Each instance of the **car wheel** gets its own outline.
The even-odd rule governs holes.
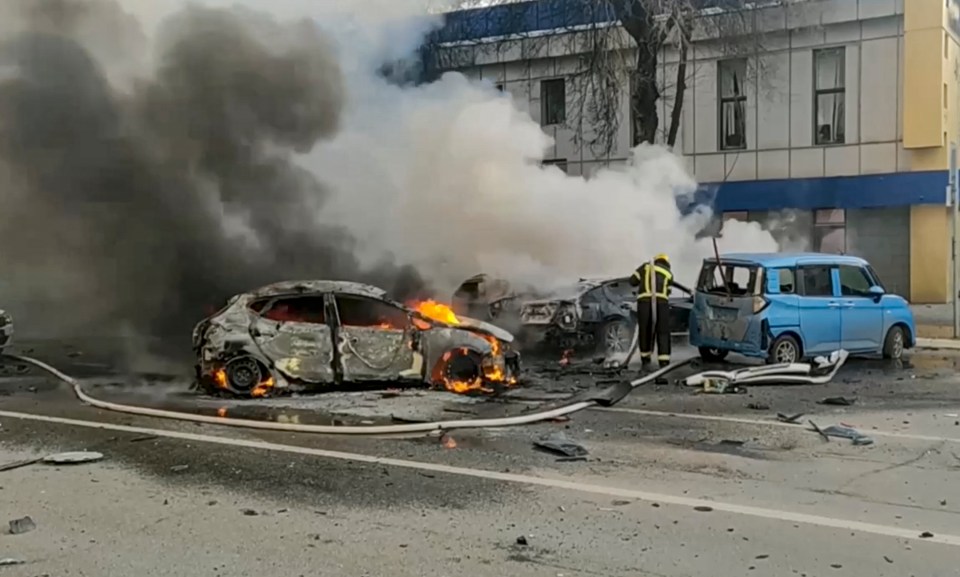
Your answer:
[[[775,340],[770,348],[768,358],[768,363],[773,364],[798,362],[801,358],[801,352],[800,347],[796,339],[789,335],[782,335]]]
[[[709,362],[720,362],[724,360],[730,352],[728,351],[714,348],[700,347],[699,352],[702,359]]]
[[[885,338],[882,352],[885,359],[901,359],[905,346],[905,336],[902,327],[898,326],[893,326],[888,332]]]
[[[600,337],[597,344],[601,351],[608,355],[612,354],[629,353],[630,348],[633,343],[633,332],[632,328],[628,322],[622,319],[615,319],[604,324],[600,332]]]
[[[225,366],[225,370],[228,384],[233,390],[239,394],[248,394],[260,383],[263,377],[259,363],[251,357],[240,357],[232,360]]]

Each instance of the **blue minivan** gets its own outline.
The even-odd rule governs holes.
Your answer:
[[[863,259],[851,256],[812,253],[790,254],[781,253],[751,254],[725,254],[704,261],[699,276],[689,321],[689,339],[705,360],[720,361],[730,352],[767,359],[770,363],[789,363],[843,349],[851,354],[874,355],[897,359],[915,344],[916,330],[912,312],[905,298],[887,293],[875,270]]]

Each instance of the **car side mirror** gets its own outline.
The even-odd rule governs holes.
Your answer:
[[[876,299],[878,302],[885,293],[884,288],[875,285],[870,287],[868,291],[869,295],[873,297],[875,301]]]

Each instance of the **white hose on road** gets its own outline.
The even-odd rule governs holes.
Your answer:
[[[48,364],[30,357],[6,353],[7,357],[31,364],[49,373],[70,386],[79,400],[93,407],[121,413],[176,420],[255,429],[322,434],[369,435],[416,433],[457,429],[502,427],[529,424],[553,419],[580,411],[598,404],[592,400],[576,402],[559,408],[511,417],[487,419],[472,419],[389,425],[351,426],[295,424],[209,416],[109,402],[96,399],[84,392],[79,381]],[[669,365],[629,383],[632,389],[652,381],[690,362],[692,358]]]

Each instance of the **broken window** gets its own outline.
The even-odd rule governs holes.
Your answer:
[[[708,262],[703,265],[698,283],[697,289],[701,291],[716,294],[728,294],[739,296],[750,295],[760,295],[760,275],[758,266],[725,264],[719,267],[715,262]]]
[[[717,65],[718,72],[719,100],[720,112],[719,116],[720,150],[743,149],[747,147],[746,136],[746,106],[747,98],[744,84],[747,64],[746,59],[739,58],[729,60],[719,61]]]
[[[266,319],[278,322],[293,322],[319,324],[325,324],[325,317],[324,310],[325,304],[322,294],[313,296],[306,296],[275,299],[265,304],[260,315]]]
[[[404,329],[408,323],[409,319],[407,312],[397,306],[381,301],[363,297],[348,295],[336,295],[336,304],[341,326],[370,327]]]
[[[820,145],[841,144],[845,142],[845,47],[814,50],[815,92],[814,98],[815,144]]]
[[[804,296],[821,297],[833,296],[832,278],[830,266],[811,266],[801,268],[803,293]]]
[[[562,124],[566,121],[566,104],[565,81],[563,78],[545,80],[541,81],[540,89],[541,105],[541,125],[546,126]]]

